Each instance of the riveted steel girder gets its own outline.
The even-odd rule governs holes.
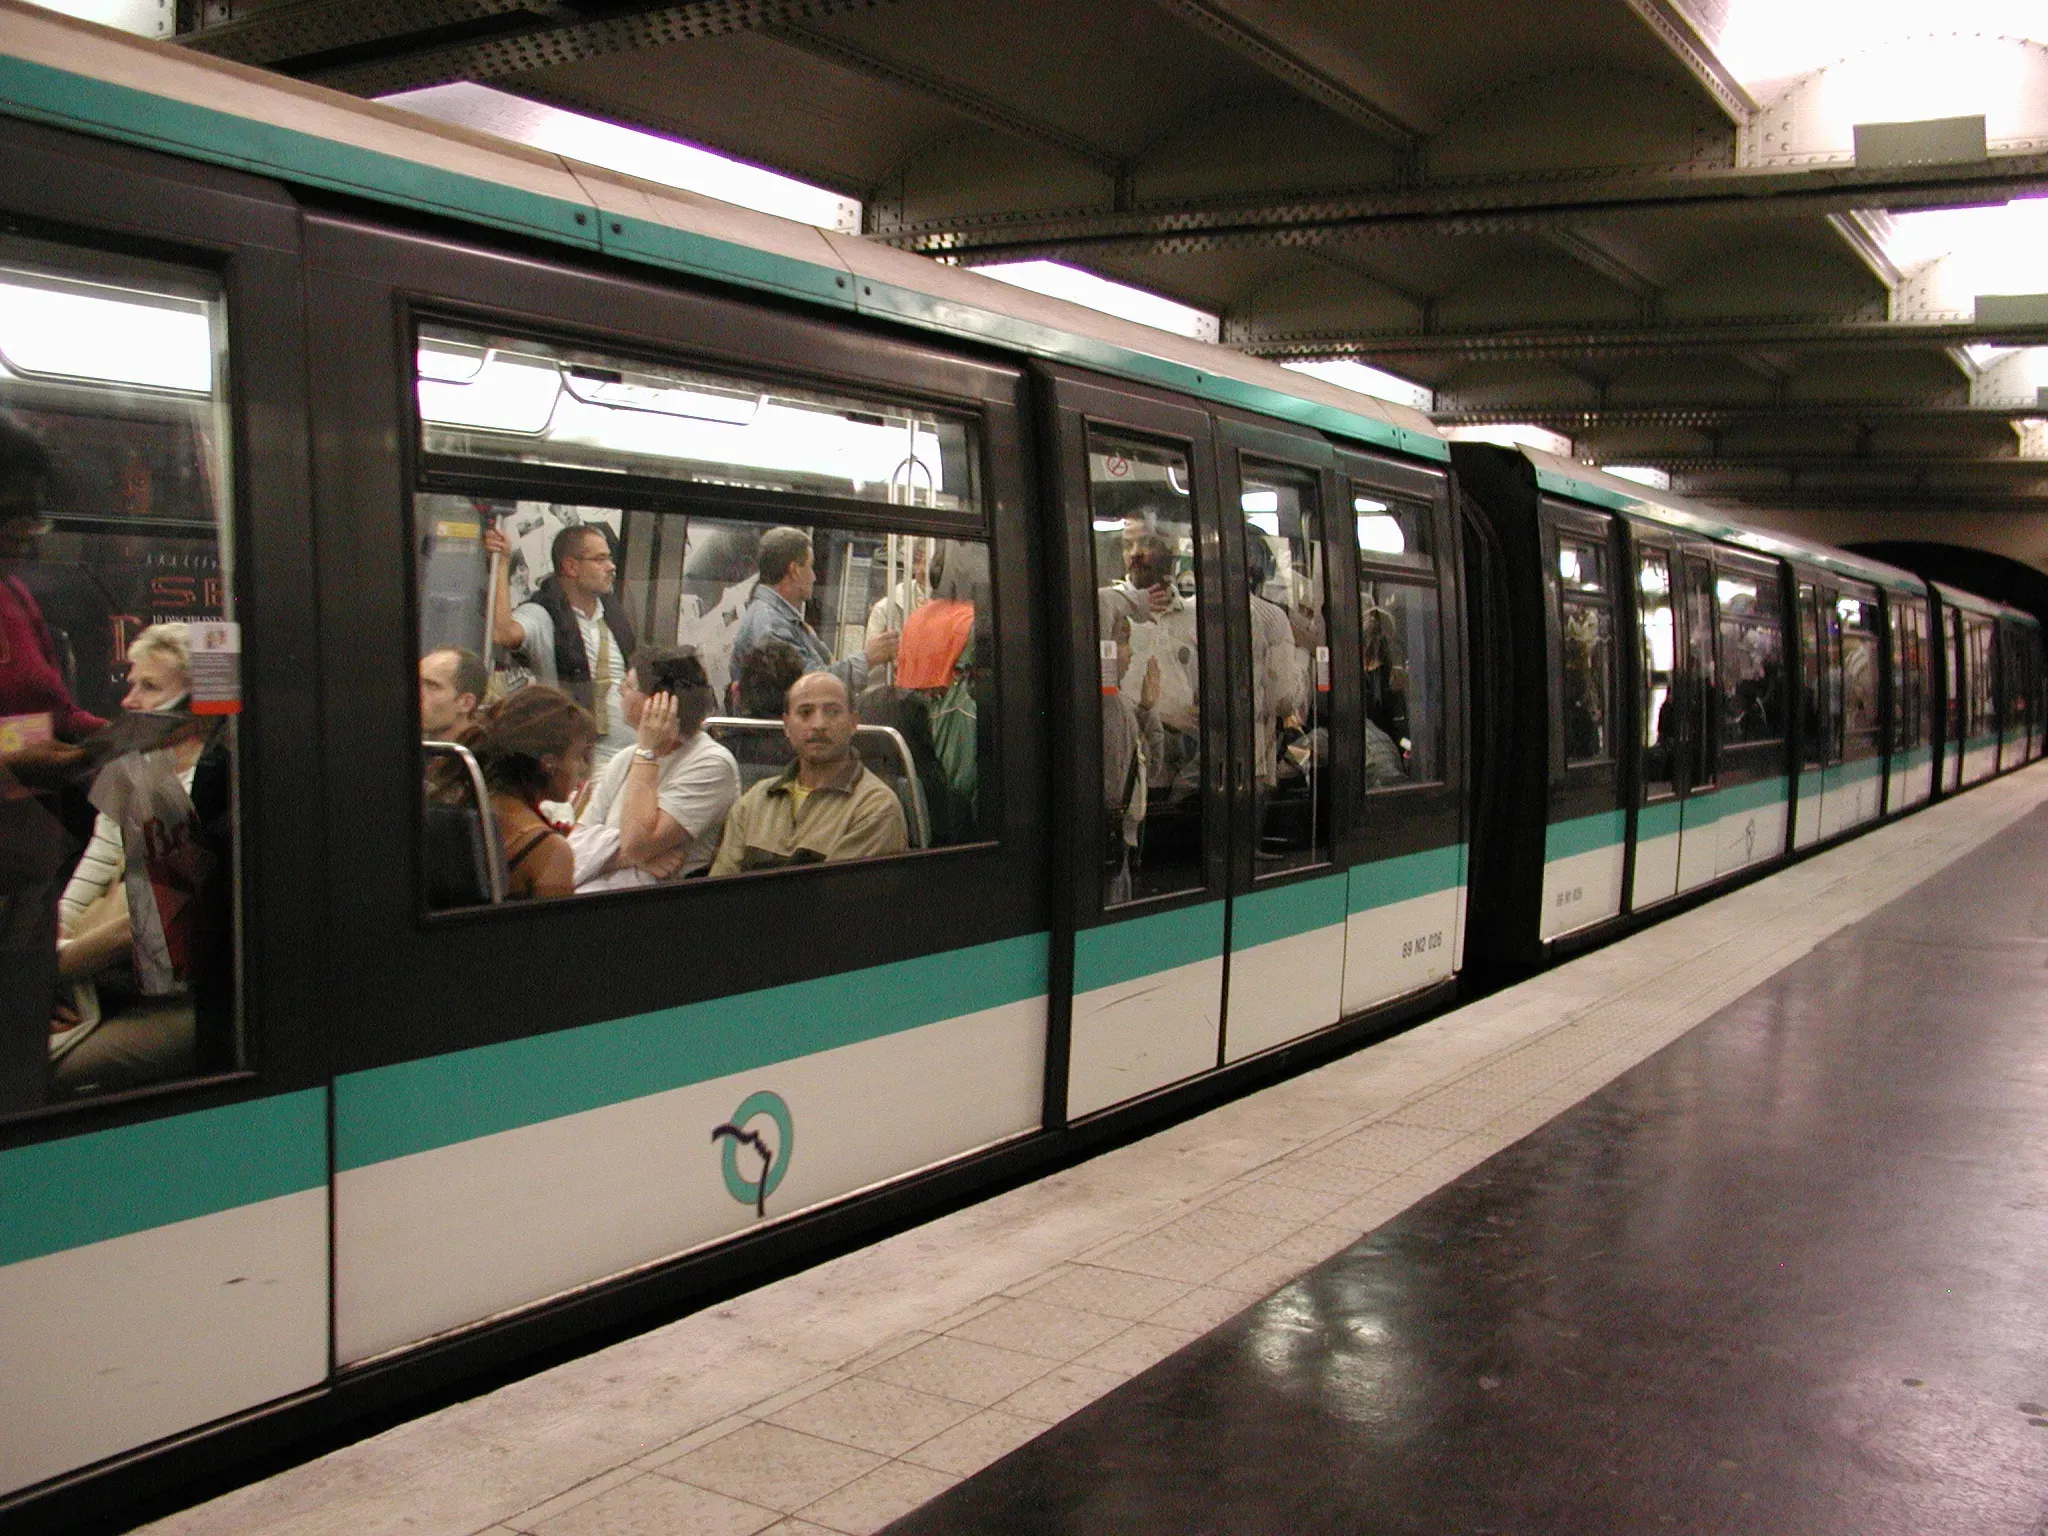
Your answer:
[[[1731,474],[1798,473],[1848,474],[1867,473],[1912,477],[1959,471],[2010,478],[2031,476],[2041,482],[2041,489],[2048,493],[2048,460],[2023,458],[2013,455],[1907,454],[1889,453],[1881,455],[1774,453],[1710,454],[1691,453],[1672,455],[1653,453],[1631,454],[1628,462],[1658,468],[1676,474],[1727,473]]]
[[[1895,351],[1975,345],[2034,346],[2048,344],[2048,323],[1981,325],[1970,323],[1921,323],[1844,318],[1831,320],[1443,333],[1373,332],[1264,333],[1255,325],[1239,329],[1231,344],[1253,355],[1284,359],[1441,357],[1464,360],[1530,360],[1600,356],[1694,354],[1760,348]]]
[[[186,45],[245,62],[258,63],[366,97],[464,79],[495,79],[621,53],[874,8],[893,0],[691,0],[566,6],[551,0],[299,0],[238,22],[181,39]]]
[[[1963,403],[1935,403],[1798,400],[1783,404],[1717,405],[1709,403],[1659,402],[1608,407],[1548,405],[1437,409],[1431,417],[1440,427],[1538,424],[1568,432],[1608,428],[1667,426],[1708,430],[1723,427],[1808,420],[1871,422],[1967,421],[2006,422],[2048,414],[2038,405],[1974,406]]]
[[[2028,153],[1951,166],[1736,169],[1713,167],[1638,172],[1605,170],[1498,178],[1419,186],[1141,206],[1135,209],[959,215],[896,225],[875,237],[923,254],[981,259],[1118,251],[1181,254],[1234,247],[1310,245],[1383,233],[1536,234],[1610,217],[1651,213],[1814,216],[1859,210],[1964,206],[2005,201],[2015,194],[2048,190],[2048,155]]]

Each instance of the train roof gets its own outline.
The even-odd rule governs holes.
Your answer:
[[[646,265],[722,281],[1155,384],[1425,459],[1448,460],[1444,438],[1425,415],[1234,351],[1145,327],[855,236],[838,234],[623,174],[264,71],[59,15],[13,0],[0,0],[0,111],[316,188],[451,217]]]
[[[1929,584],[1922,577],[1890,564],[1781,533],[1757,529],[1732,521],[1726,512],[1547,453],[1523,449],[1535,468],[1540,489],[1767,555],[1804,563],[1834,574],[1908,594],[1924,595]]]
[[[1945,583],[1936,582],[1932,585],[1944,602],[1959,609],[1979,614],[2010,619],[2023,624],[2040,627],[2040,619],[2024,610],[1953,587]]]

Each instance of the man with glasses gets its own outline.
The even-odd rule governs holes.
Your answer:
[[[616,560],[610,532],[600,524],[571,524],[556,535],[550,550],[551,572],[527,602],[512,606],[507,559],[494,558],[493,642],[505,651],[518,653],[541,682],[562,688],[593,714],[600,734],[594,764],[601,769],[616,752],[633,747],[636,732],[625,716],[618,692],[637,642],[633,626],[615,595]],[[484,549],[495,558],[508,555],[511,544],[495,524],[484,533]]]

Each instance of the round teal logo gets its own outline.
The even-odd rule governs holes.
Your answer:
[[[720,1144],[722,1174],[728,1193],[738,1202],[755,1206],[757,1216],[765,1215],[766,1199],[777,1190],[787,1170],[793,1150],[793,1120],[787,1104],[778,1094],[763,1090],[751,1094],[737,1107],[730,1120],[711,1131],[712,1141]],[[773,1144],[751,1123],[765,1116],[773,1125]],[[743,1148],[748,1166],[742,1167]]]

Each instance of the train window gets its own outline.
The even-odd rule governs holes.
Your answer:
[[[1613,756],[1611,736],[1612,658],[1613,639],[1611,613],[1605,606],[1567,600],[1561,610],[1565,761],[1569,765],[1606,760]]]
[[[1607,590],[1606,552],[1601,543],[1560,534],[1558,540],[1558,562],[1560,585],[1564,590],[1595,592]]]
[[[1430,512],[1426,506],[1394,502],[1355,489],[1352,500],[1357,544],[1362,559],[1375,564],[1433,570],[1434,543],[1430,535]]]
[[[1965,703],[1962,697],[1960,680],[1961,676],[1962,624],[1960,613],[1952,607],[1945,609],[1946,641],[1944,645],[1945,701],[1945,735],[1948,751],[1961,746]]]
[[[1204,768],[1196,597],[1197,560],[1189,463],[1185,451],[1096,432],[1088,448],[1101,700],[1106,841],[1102,893],[1104,907],[1200,889],[1206,884],[1203,836]]]
[[[1826,760],[1826,734],[1823,680],[1824,658],[1820,617],[1815,587],[1802,581],[1797,588],[1797,616],[1801,662],[1802,764],[1808,768],[1820,768]]]
[[[1925,605],[1910,599],[1899,598],[1892,601],[1889,612],[1893,651],[1894,707],[1893,749],[1901,752],[1921,746],[1926,741],[1928,725],[1926,691],[1927,672],[1926,639],[1927,614]]]
[[[1646,796],[1654,799],[1672,793],[1679,733],[1677,704],[1673,696],[1676,638],[1670,556],[1662,550],[1645,549],[1638,563],[1638,610],[1641,634],[1644,687],[1643,730],[1643,781]]]
[[[24,241],[0,241],[0,1111],[18,1111],[232,1069],[243,1059],[236,983],[239,614],[233,589],[224,305],[219,285],[203,274]]]
[[[1351,489],[1360,572],[1361,653],[1364,678],[1364,783],[1369,791],[1441,782],[1444,775],[1444,652],[1429,505],[1390,498],[1380,490],[1352,481]]]
[[[799,493],[952,512],[975,511],[973,434],[969,422],[924,408],[807,389],[740,375],[636,361],[531,339],[430,322],[418,334],[417,389],[423,451],[436,455],[650,476],[750,492]]]
[[[1783,740],[1784,732],[1783,646],[1777,584],[1773,578],[1723,570],[1716,575],[1716,594],[1720,620],[1720,682],[1723,708],[1722,741],[1727,746]]]
[[[1328,777],[1330,656],[1324,615],[1328,591],[1316,477],[1272,467],[1246,464],[1241,491],[1250,646],[1249,653],[1258,870],[1263,876],[1329,862],[1330,852]]]
[[[1965,618],[1968,712],[1966,738],[1974,740],[1992,735],[1995,727],[1995,687],[1992,672],[1992,625],[1989,619]]]
[[[667,511],[418,495],[421,737],[465,746],[485,784],[509,897],[567,896],[978,841],[989,834],[983,787],[992,784],[994,682],[989,550],[984,542]],[[474,819],[473,775],[458,754],[428,753],[426,783],[429,906],[466,904],[433,893],[478,890],[480,831],[463,834],[455,824]]]
[[[1842,661],[1842,729],[1847,739],[1860,738],[1875,732],[1879,725],[1880,648],[1877,625],[1878,611],[1874,598],[1843,594],[1836,601]],[[1877,749],[1873,741],[1866,751],[1852,755],[1869,755]]]

